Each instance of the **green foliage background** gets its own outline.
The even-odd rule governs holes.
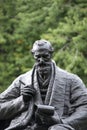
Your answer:
[[[87,85],[87,0],[33,0],[0,0],[0,92],[1,92],[6,89],[17,76],[31,69],[34,63],[30,50],[31,50],[33,42],[38,39],[44,39],[49,40],[53,44],[55,51],[53,57],[54,60],[56,61],[57,65],[71,72],[75,73],[80,76],[86,85]]]

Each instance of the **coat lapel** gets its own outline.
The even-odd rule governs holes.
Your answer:
[[[54,82],[55,76],[55,67],[54,63],[51,64],[52,68],[51,77],[50,81],[47,92],[45,99],[45,104],[48,105],[49,105],[51,95]]]
[[[40,91],[37,79],[36,71],[35,70],[34,77],[34,82],[33,80],[34,84],[34,88],[36,89],[36,95],[34,99],[36,105],[41,104],[43,104],[43,101],[42,100]]]
[[[54,82],[52,90],[52,93],[50,98],[49,105],[50,105],[54,106],[57,112],[60,116],[62,116],[64,107],[65,91],[65,85],[66,85],[62,74],[56,66],[56,73]]]

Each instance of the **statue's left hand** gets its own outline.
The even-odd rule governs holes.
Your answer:
[[[38,117],[41,121],[42,124],[48,126],[54,125],[55,124],[59,124],[60,123],[60,119],[59,116],[54,114],[53,116],[49,116],[49,115],[42,113],[36,113],[36,117]],[[39,123],[38,121],[37,123]]]

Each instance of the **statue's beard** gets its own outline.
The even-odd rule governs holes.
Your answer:
[[[37,71],[42,75],[46,75],[50,74],[51,68],[51,62],[45,62],[41,63],[37,63]]]

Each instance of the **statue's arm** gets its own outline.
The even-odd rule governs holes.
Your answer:
[[[84,84],[80,78],[76,76],[75,77],[72,81],[71,92],[71,99],[70,103],[71,101],[71,106],[74,110],[74,112],[66,118],[64,120],[63,118],[63,123],[71,125],[73,128],[78,128],[78,129],[84,126],[84,128],[86,124],[87,126],[87,90]]]
[[[24,108],[24,104],[23,101],[22,96],[19,97],[11,101],[8,101],[4,103],[0,103],[0,120],[2,120],[9,119],[13,117],[17,114],[21,112]]]
[[[17,79],[13,81],[13,83],[9,86],[7,90],[6,90],[2,93],[0,95],[0,120],[12,118],[14,116],[18,113],[22,111],[24,109],[24,105],[23,98],[20,94],[20,87],[19,76]]]

